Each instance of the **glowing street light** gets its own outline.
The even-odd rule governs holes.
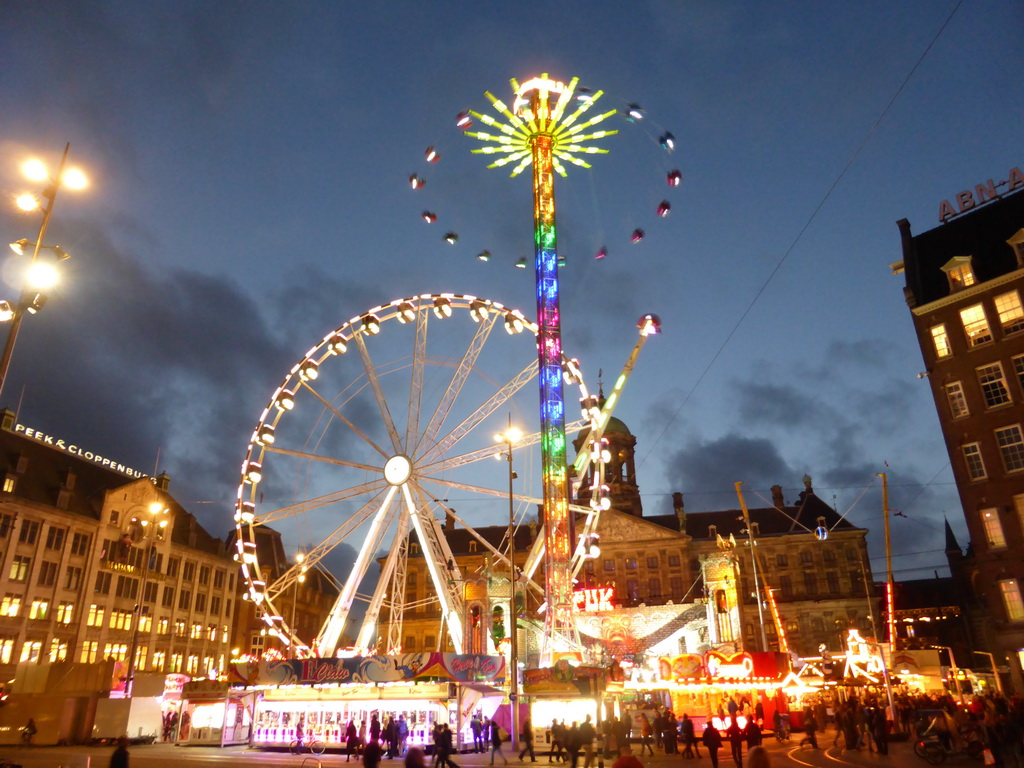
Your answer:
[[[496,442],[505,444],[506,449],[495,454],[495,458],[500,459],[505,458],[508,466],[509,498],[508,544],[510,575],[510,612],[511,624],[509,654],[510,663],[509,676],[509,695],[511,714],[511,734],[519,734],[518,703],[518,677],[517,640],[518,610],[516,604],[516,591],[517,575],[515,561],[514,532],[514,497],[513,480],[518,476],[513,469],[513,445],[521,440],[523,435],[520,429],[512,426],[510,414],[506,432],[496,434],[494,438]]]
[[[56,174],[51,176],[44,162],[34,158],[27,160],[21,164],[21,171],[28,180],[46,185],[40,195],[25,192],[16,196],[15,201],[19,209],[26,211],[43,210],[43,216],[35,243],[23,238],[11,244],[12,250],[21,257],[31,248],[31,259],[25,274],[25,283],[19,300],[14,306],[7,302],[8,315],[0,306],[0,322],[8,319],[11,323],[0,362],[0,393],[5,383],[22,319],[26,313],[34,314],[46,304],[47,296],[45,292],[54,286],[58,279],[57,263],[69,258],[69,254],[58,246],[44,246],[44,240],[58,191],[63,187],[74,190],[80,190],[88,186],[88,179],[80,169],[65,167],[71,144],[67,144],[58,166]]]

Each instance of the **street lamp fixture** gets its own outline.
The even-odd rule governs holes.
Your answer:
[[[307,567],[304,563],[306,555],[304,551],[300,549],[295,556],[295,562],[299,569],[299,573],[296,575],[293,588],[293,595],[291,611],[291,621],[290,626],[294,628],[296,625],[296,609],[299,598],[299,585],[305,582],[306,578]],[[293,658],[297,657],[297,647],[293,647]]]
[[[989,658],[997,692],[1001,695],[1003,694],[1003,689],[999,673],[993,653],[982,651],[974,651],[975,654],[982,655]]]
[[[52,287],[57,281],[56,263],[69,258],[69,254],[58,246],[44,246],[44,240],[53,210],[58,191],[63,187],[74,190],[84,189],[88,184],[88,179],[80,169],[65,167],[71,144],[67,144],[55,174],[51,176],[45,164],[36,158],[23,162],[21,169],[26,178],[35,183],[46,183],[41,195],[30,193],[19,194],[15,199],[18,207],[24,211],[42,210],[43,215],[38,234],[34,243],[23,237],[10,245],[13,251],[23,257],[27,251],[31,251],[31,261],[26,272],[26,281],[18,302],[13,305],[9,302],[10,315],[4,318],[5,312],[0,311],[0,318],[11,321],[0,363],[0,393],[4,386],[21,323],[25,314],[35,314],[45,303],[47,298],[44,291]],[[51,251],[57,259],[40,259],[41,251]]]
[[[132,637],[130,646],[125,686],[125,697],[131,697],[133,689],[136,667],[139,635],[143,617],[143,607],[150,569],[151,541],[170,524],[169,509],[158,500],[150,503],[144,514],[136,515],[131,518],[131,523],[136,523],[142,528],[142,557],[139,565],[142,575],[139,597],[136,603]]]
[[[506,449],[495,454],[496,459],[505,458],[508,466],[509,498],[508,546],[510,575],[510,616],[511,624],[509,653],[509,696],[511,716],[511,726],[510,733],[514,744],[518,738],[519,731],[518,712],[518,670],[517,645],[518,611],[516,600],[517,571],[515,563],[514,528],[514,497],[513,480],[518,477],[513,468],[513,447],[523,436],[521,430],[513,426],[509,414],[506,432],[496,434],[494,438],[497,443],[504,443]]]

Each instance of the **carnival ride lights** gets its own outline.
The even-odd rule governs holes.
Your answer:
[[[440,498],[455,488],[463,495],[506,498],[507,490],[487,486],[478,463],[496,451],[487,423],[538,375],[536,358],[521,365],[500,344],[511,344],[528,358],[535,354],[536,340],[497,342],[539,332],[539,327],[517,310],[477,296],[444,293],[400,299],[359,314],[325,336],[291,368],[260,417],[242,465],[235,509],[237,536],[235,555],[246,584],[246,599],[254,603],[267,633],[297,658],[368,653],[375,647],[401,649],[407,543],[414,530],[455,651],[462,652],[462,579],[438,520],[438,512],[465,527],[497,563],[509,560]],[[316,637],[301,637],[279,607],[304,573],[326,568],[325,556],[345,541],[358,541],[356,562],[337,580],[341,593]],[[257,534],[261,526],[300,528],[307,514],[319,513],[330,521],[325,539],[308,550],[304,561],[274,579],[257,554]],[[357,591],[379,549],[384,551],[379,583],[371,595],[352,650],[337,647],[350,616]],[[577,361],[561,358],[552,374],[588,397]],[[466,382],[490,381],[490,395],[478,403]],[[513,502],[528,509],[542,501],[538,496],[516,492]],[[545,435],[534,431],[516,444],[527,448],[540,444]],[[383,609],[390,614],[389,630],[377,639],[377,624]],[[504,366],[501,373],[486,375],[476,369],[498,359]],[[411,344],[386,361],[379,360],[405,339]],[[524,577],[524,586],[539,598],[543,587]],[[470,316],[474,322],[447,322],[457,312]],[[313,478],[305,490],[294,484],[298,475]],[[324,468],[327,480],[314,479],[317,468]],[[586,506],[572,506],[573,514],[587,512]],[[407,404],[408,413],[402,414],[394,403]],[[360,449],[338,455],[337,447]],[[460,354],[449,354],[448,338]],[[570,426],[577,430],[587,424],[576,420]],[[490,334],[500,324],[508,333]],[[428,350],[428,337],[439,345]],[[441,324],[427,333],[430,322]]]

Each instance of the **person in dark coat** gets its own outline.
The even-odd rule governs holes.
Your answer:
[[[804,725],[805,737],[799,742],[798,746],[802,748],[805,743],[809,743],[814,750],[819,748],[817,741],[816,734],[818,728],[817,723],[813,714],[809,708],[804,710]]]
[[[684,749],[682,754],[683,758],[691,759],[696,757],[699,758],[699,752],[697,748],[697,741],[693,721],[684,712],[680,724],[680,734]]]
[[[381,751],[379,742],[375,740],[371,740],[364,746],[362,756],[364,768],[377,768],[381,759]]]
[[[701,739],[707,750],[710,757],[712,768],[718,768],[718,754],[723,742],[722,737],[720,733],[709,720],[706,725]]]
[[[379,742],[381,733],[381,724],[377,712],[374,712],[371,719],[370,730],[370,741],[375,743]]]
[[[485,751],[485,742],[483,736],[483,725],[478,714],[474,714],[470,723],[470,727],[473,737],[473,745],[474,743],[473,753],[479,753]]]
[[[522,724],[522,739],[524,746],[518,757],[520,761],[524,761],[524,757],[528,752],[532,762],[537,762],[534,750],[534,733],[531,718],[527,717]]]
[[[761,745],[763,740],[763,736],[761,728],[756,720],[752,719],[748,721],[745,732],[748,750]]]
[[[737,768],[742,768],[743,750],[743,745],[745,736],[744,729],[740,728],[735,718],[732,718],[730,724],[726,730],[726,736],[730,742],[732,755]]]
[[[109,764],[110,768],[129,768],[129,755],[128,748],[129,740],[127,736],[120,736],[117,740],[117,747],[111,756]]]
[[[490,730],[491,742],[491,746],[490,765],[494,765],[496,755],[501,757],[504,765],[508,765],[508,761],[502,749],[502,745],[503,741],[501,733],[501,729],[498,724],[492,721]]]
[[[346,747],[347,753],[346,762],[350,761],[353,754],[356,754],[359,747],[359,741],[358,732],[354,722],[351,718],[345,731],[346,741]]]

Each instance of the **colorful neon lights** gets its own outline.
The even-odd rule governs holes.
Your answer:
[[[574,541],[574,520],[569,513],[566,462],[565,416],[561,356],[557,239],[555,220],[554,173],[566,176],[563,161],[587,168],[592,167],[578,155],[602,154],[608,151],[588,143],[618,132],[612,129],[583,133],[614,114],[614,110],[579,121],[603,95],[598,91],[581,102],[572,100],[579,78],[573,78],[568,84],[553,80],[544,74],[521,83],[511,80],[514,97],[512,110],[488,91],[485,95],[506,122],[472,111],[460,117],[460,128],[469,128],[469,115],[499,134],[466,130],[466,135],[486,143],[472,152],[500,156],[487,167],[492,168],[513,164],[512,177],[533,165],[535,264],[536,279],[543,494],[545,515],[546,619],[547,646],[544,653],[548,663],[557,652],[576,651],[577,644],[572,613],[575,601],[572,591],[571,555]],[[566,116],[567,108],[575,102],[577,108]]]

